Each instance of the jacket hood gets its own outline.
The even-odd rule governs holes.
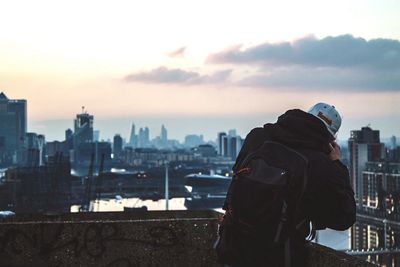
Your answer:
[[[277,122],[274,124],[269,123],[264,125],[264,128],[268,136],[272,139],[293,148],[303,148],[317,150],[328,154],[330,150],[329,145],[334,139],[326,128],[322,121],[310,114],[299,109],[294,109],[287,111],[279,117]]]

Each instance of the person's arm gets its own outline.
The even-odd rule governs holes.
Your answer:
[[[350,182],[349,174],[346,166],[345,166],[338,160],[331,162],[335,165],[332,170],[336,169],[336,175],[333,173],[328,176],[327,182],[325,186],[325,195],[327,206],[327,214],[326,218],[325,223],[327,227],[336,230],[345,230],[352,226],[356,219],[356,205],[354,197],[354,193],[351,187]]]
[[[315,175],[321,179],[318,195],[316,201],[320,201],[316,213],[316,220],[321,228],[326,227],[336,230],[343,230],[347,229],[353,225],[356,219],[356,207],[353,190],[350,183],[350,179],[348,169],[340,160],[341,156],[339,146],[335,143],[333,143],[331,152],[315,169]]]

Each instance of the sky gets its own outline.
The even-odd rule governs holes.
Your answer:
[[[244,137],[251,129],[276,120],[279,115],[289,109],[298,108],[305,110],[317,102],[327,102],[335,106],[344,118],[338,139],[348,139],[350,131],[367,125],[380,130],[383,137],[400,136],[400,25],[399,20],[400,2],[396,0],[380,1],[317,1],[251,1],[189,1],[89,1],[15,1],[0,1],[0,88],[10,99],[26,99],[28,103],[28,130],[46,135],[47,140],[63,139],[65,129],[73,127],[73,120],[82,107],[95,116],[94,127],[100,131],[100,139],[109,139],[117,132],[127,139],[132,123],[139,127],[149,126],[152,139],[159,134],[163,123],[168,130],[169,138],[182,140],[186,134],[203,134],[206,140],[215,139],[218,132],[234,128]]]

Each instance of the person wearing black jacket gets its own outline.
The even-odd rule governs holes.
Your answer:
[[[335,141],[335,136],[341,124],[341,118],[335,107],[324,103],[318,103],[307,112],[297,109],[289,110],[280,116],[276,123],[267,123],[263,127],[253,129],[247,136],[233,168],[235,173],[247,155],[257,149],[266,141],[274,141],[285,145],[301,153],[308,159],[309,165],[307,186],[303,197],[304,217],[307,221],[312,222],[313,230],[318,230],[329,228],[336,230],[345,230],[352,226],[356,217],[356,205],[347,167],[340,161],[341,157],[340,148]],[[311,233],[310,224],[306,223],[299,231],[296,240],[292,245],[292,249],[295,259],[295,266],[304,266],[306,262],[305,248],[306,244],[306,237]],[[265,262],[265,266],[278,266],[271,262]],[[223,205],[226,209],[227,203]]]

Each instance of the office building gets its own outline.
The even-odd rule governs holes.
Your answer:
[[[218,154],[224,157],[227,157],[233,159],[231,160],[235,160],[238,155],[243,144],[243,140],[240,136],[236,134],[236,130],[229,130],[228,135],[224,132],[222,132],[218,133]]]
[[[185,136],[184,146],[190,148],[196,147],[200,145],[205,143],[203,135],[200,135],[190,134]]]
[[[373,130],[369,127],[364,127],[360,130],[351,131],[351,135],[349,141],[348,139],[348,144],[350,156],[350,173],[351,181],[353,188],[355,192],[355,196],[357,204],[360,208],[364,205],[367,205],[368,200],[365,196],[364,192],[365,188],[363,181],[363,175],[362,173],[365,169],[367,162],[373,162],[380,161],[384,158],[385,152],[384,144],[380,143],[380,135],[379,130]]]
[[[22,157],[27,129],[27,104],[26,100],[11,100],[2,92],[0,95],[0,165],[5,165],[18,164]]]
[[[74,154],[72,158],[73,162],[81,162],[88,161],[88,157],[86,156],[87,152],[86,153],[85,149],[91,146],[86,144],[93,144],[93,123],[94,117],[86,112],[85,112],[83,107],[82,113],[76,115],[76,119],[74,121],[73,147]],[[92,151],[88,152],[92,154]]]
[[[116,134],[113,139],[113,158],[116,159],[120,158],[122,152],[123,146],[123,141],[122,137],[118,134]]]
[[[143,128],[140,128],[138,134],[138,142],[137,147],[141,148],[145,148],[150,147],[150,143],[149,128],[147,127]]]
[[[225,135],[226,137],[226,133],[224,132],[220,132],[219,134],[218,132],[218,136],[217,145],[218,145],[217,149],[218,155],[223,155],[223,140]]]
[[[138,137],[135,132],[135,124],[132,123],[130,135],[129,142],[129,146],[134,147],[132,148],[136,148],[138,145]]]

